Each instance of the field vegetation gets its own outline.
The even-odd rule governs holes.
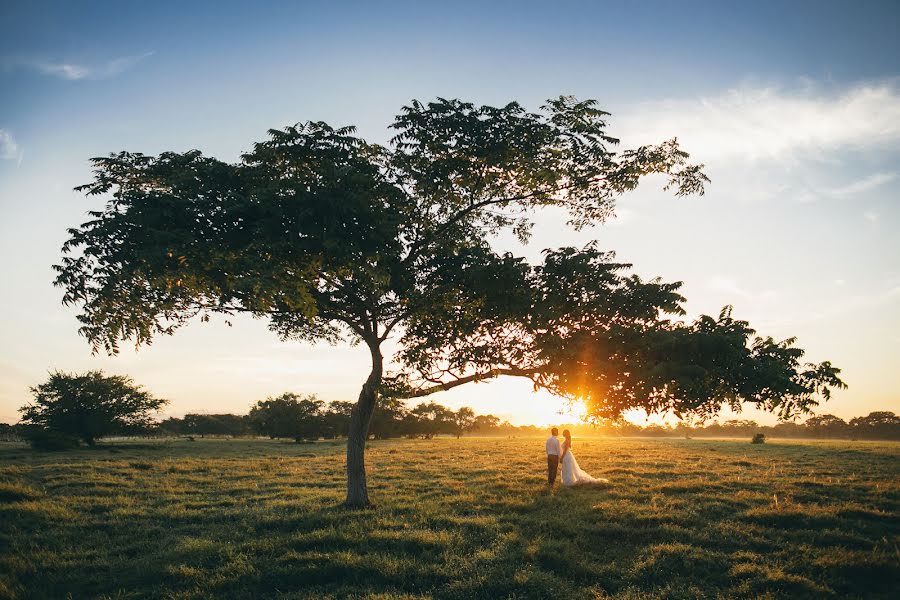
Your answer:
[[[546,485],[542,438],[438,438],[431,440],[386,440],[369,442],[370,491],[376,510],[342,509],[346,485],[343,441],[300,444],[274,439],[109,441],[64,453],[36,452],[17,442],[0,443],[0,597],[7,598],[528,598],[824,598],[889,598],[896,592],[900,571],[898,547],[900,495],[900,445],[890,442],[780,442],[752,445],[747,440],[578,438],[574,447],[583,469],[611,480],[602,487],[550,490]]]

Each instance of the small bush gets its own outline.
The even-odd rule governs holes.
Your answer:
[[[35,427],[30,427],[25,430],[23,436],[29,443],[33,449],[45,451],[62,451],[78,447],[79,443],[77,438],[71,435],[47,429]]]
[[[752,444],[764,444],[766,440],[766,439],[765,435],[761,433],[756,433],[753,437],[751,441]]]

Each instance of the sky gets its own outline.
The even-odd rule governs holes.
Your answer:
[[[532,110],[561,93],[595,99],[611,114],[609,131],[626,148],[676,137],[713,180],[704,197],[674,198],[653,178],[619,200],[616,218],[593,229],[573,233],[558,212],[541,213],[528,247],[502,236],[496,244],[536,262],[542,249],[596,240],[643,276],[683,282],[689,316],[713,314],[728,303],[763,336],[796,337],[811,361],[831,360],[850,386],[817,410],[847,419],[876,410],[900,411],[900,31],[900,2],[827,2],[338,2],[51,2],[8,0],[0,4],[0,266],[0,421],[12,422],[48,371],[100,369],[129,375],[156,395],[170,399],[165,414],[244,412],[257,400],[287,391],[318,394],[323,400],[354,400],[369,368],[365,348],[280,342],[258,319],[195,323],[136,352],[126,344],[118,357],[95,356],[77,332],[76,307],[63,307],[51,280],[67,231],[103,203],[71,189],[91,179],[89,158],[123,150],[151,153],[195,149],[233,162],[269,129],[311,119],[358,126],[360,136],[385,144],[393,117],[409,100],[448,97],[497,106],[515,100]],[[432,398],[454,408],[466,405],[520,424],[571,421],[556,397],[532,391],[529,381],[504,379],[458,388]],[[772,424],[773,417],[746,409],[741,416]]]

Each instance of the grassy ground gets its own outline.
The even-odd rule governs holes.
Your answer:
[[[379,506],[375,511],[349,511],[338,507],[343,495],[343,445],[327,442],[306,445],[256,440],[124,443],[65,453],[37,453],[16,444],[0,444],[0,598],[293,598],[353,597],[520,598],[889,597],[900,587],[900,476],[900,444],[856,442],[770,442],[759,447],[745,441],[577,439],[575,451],[584,470],[612,480],[606,487],[547,490],[542,439],[443,440],[371,442],[369,451],[370,493]]]

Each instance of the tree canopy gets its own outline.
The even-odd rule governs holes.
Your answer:
[[[730,309],[685,325],[679,283],[643,281],[594,245],[547,250],[538,266],[492,248],[492,236],[507,229],[527,242],[536,212],[552,206],[566,211],[575,229],[600,223],[612,215],[616,199],[649,174],[661,174],[677,196],[703,193],[707,178],[675,141],[616,151],[617,140],[606,133],[608,115],[593,102],[564,96],[550,100],[536,113],[514,103],[498,108],[445,99],[405,106],[391,126],[395,134],[387,147],[356,138],[354,129],[310,121],[273,131],[233,165],[194,151],[148,155],[126,152],[94,159],[95,180],[77,189],[107,198],[106,207],[70,233],[55,282],[64,289],[64,303],[80,305],[81,332],[96,349],[116,353],[122,340],[147,345],[159,334],[170,334],[194,317],[246,313],[268,320],[270,328],[286,339],[363,342],[369,349],[373,365],[350,419],[348,442],[348,504],[366,504],[364,441],[378,398],[418,396],[501,375],[529,377],[536,386],[586,403],[591,416],[614,419],[630,408],[711,415],[724,406],[750,402],[784,416],[805,411],[842,384],[831,364],[805,364],[793,341],[758,338],[746,322],[732,319]],[[380,345],[392,336],[402,347],[387,375]]]
[[[166,404],[167,400],[156,398],[134,382],[130,377],[117,375],[107,376],[101,371],[92,371],[82,374],[70,374],[58,371],[50,374],[47,381],[30,389],[34,396],[33,401],[20,409],[23,424],[35,429],[73,436],[80,439],[89,445],[94,445],[96,439],[104,436],[133,434],[148,430],[151,426],[154,413]]]
[[[325,428],[327,415],[325,403],[314,395],[305,396],[289,392],[276,397],[272,397],[259,401],[251,408],[248,418],[257,433],[270,436],[271,438],[286,437],[294,438],[298,440],[307,439],[317,439]]]

